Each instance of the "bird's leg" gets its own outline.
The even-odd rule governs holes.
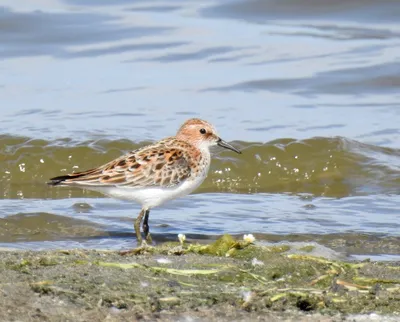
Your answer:
[[[145,213],[143,222],[142,226],[145,237],[147,242],[150,244],[152,243],[152,239],[150,234],[149,231],[149,226],[148,222],[150,210],[146,210]]]
[[[146,238],[147,241],[151,240],[150,236],[149,235],[149,229],[148,222],[149,210],[145,208],[142,208],[139,214],[134,223],[134,227],[137,239],[137,241],[138,247],[134,249],[130,250],[121,251],[120,254],[122,255],[135,254],[139,254],[144,251],[148,250],[147,242],[143,241],[140,230],[140,225],[142,221],[143,217],[145,217],[145,221],[143,223],[143,228]]]
[[[142,246],[142,240],[143,242],[140,230],[140,225],[143,218],[147,210],[143,208],[140,212],[134,223],[134,227],[137,239],[137,242],[138,246]]]

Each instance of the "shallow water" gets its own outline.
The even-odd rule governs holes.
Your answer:
[[[300,236],[300,240],[317,240],[328,245],[331,238],[344,241],[336,249],[361,256],[366,254],[380,258],[398,253],[400,238],[400,71],[399,56],[400,38],[399,7],[395,1],[284,1],[116,1],[105,6],[103,1],[69,0],[65,1],[39,0],[20,2],[5,0],[0,8],[0,101],[0,242],[1,246],[33,249],[71,247],[119,248],[134,245],[132,221],[139,211],[139,205],[107,199],[101,195],[77,189],[46,187],[47,178],[63,173],[97,166],[139,146],[173,134],[183,121],[191,117],[201,117],[215,124],[223,138],[244,151],[240,156],[217,148],[209,177],[195,194],[172,202],[151,212],[150,225],[156,241],[175,238],[176,234],[183,233],[194,239],[214,238],[221,233],[257,233],[257,238],[278,241]],[[390,239],[388,247],[367,248],[377,240],[380,245]],[[364,240],[365,247],[352,247],[352,240]]]

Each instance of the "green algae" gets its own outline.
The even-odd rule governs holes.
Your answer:
[[[212,270],[211,269],[207,270],[189,269],[184,270],[168,268],[152,266],[148,266],[142,265],[135,263],[122,263],[102,262],[96,263],[101,266],[107,267],[111,267],[125,269],[141,268],[150,270],[154,272],[170,274],[187,276],[194,275],[202,275],[215,274],[221,271],[216,269]]]
[[[315,246],[311,245],[308,245],[304,246],[300,248],[299,249],[299,250],[304,252],[311,253],[315,248]]]

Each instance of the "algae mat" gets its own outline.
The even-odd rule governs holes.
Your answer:
[[[289,246],[264,247],[252,244],[252,240],[235,240],[227,234],[210,245],[168,243],[123,255],[117,252],[86,250],[33,252],[1,251],[0,278],[0,321],[141,321],[254,321],[258,320],[289,321],[341,321],[356,314],[381,314],[388,318],[400,318],[400,263],[350,262],[335,261],[303,254],[288,254]]]

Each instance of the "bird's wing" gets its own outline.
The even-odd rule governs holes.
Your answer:
[[[162,145],[145,147],[134,151],[97,168],[82,172],[74,173],[69,175],[52,178],[50,184],[84,185],[89,186],[114,186],[137,187],[148,187],[152,186],[165,187],[172,187],[177,185],[189,178],[192,174],[192,165],[194,161],[188,149],[181,145],[175,146],[169,146],[164,144]]]

